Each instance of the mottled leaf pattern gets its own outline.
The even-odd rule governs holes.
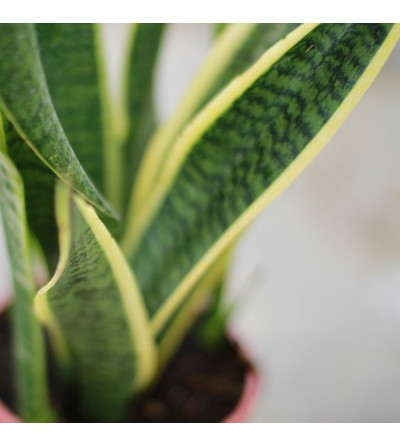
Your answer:
[[[261,24],[256,24],[243,41],[235,53],[230,62],[210,87],[206,95],[199,104],[193,114],[189,119],[214,96],[227,85],[231,81],[242,73],[259,59],[259,57],[280,40],[284,38],[292,31],[298,27],[298,24],[288,24],[284,23],[278,24],[273,24],[263,23]]]
[[[63,130],[56,113],[48,90],[44,73],[42,68],[38,45],[34,26],[26,24],[1,24],[0,29],[0,107],[6,116],[29,146],[57,175],[70,185],[87,200],[107,215],[113,214],[111,210],[89,178],[79,162]]]
[[[118,421],[122,419],[127,405],[137,389],[141,388],[152,378],[156,364],[156,352],[148,326],[147,317],[135,279],[117,245],[97,216],[93,208],[76,197],[72,200],[65,185],[59,182],[56,197],[61,251],[60,262],[54,276],[36,297],[37,312],[52,334],[56,350],[62,363],[67,364],[78,392],[78,410],[84,419],[91,421]]]
[[[103,118],[100,77],[100,69],[97,54],[99,50],[96,33],[96,26],[92,24],[37,24],[36,28],[37,38],[40,55],[46,80],[55,110],[67,137],[77,157],[92,181],[104,195],[104,178],[106,174],[104,160],[104,130],[107,124]]]
[[[133,221],[141,211],[141,207],[145,207],[159,179],[159,175],[168,157],[172,145],[179,133],[195,114],[203,106],[235,77],[239,75],[255,62],[265,51],[298,26],[295,24],[236,24],[224,27],[224,34],[217,42],[184,96],[173,115],[157,132],[152,138],[146,152],[131,199],[129,216],[129,220]],[[130,249],[129,232],[133,231],[129,221],[127,240],[126,244],[128,253]]]
[[[136,273],[150,313],[156,319],[155,328],[160,329],[174,310],[215,259],[221,254],[261,209],[279,193],[323,145],[341,123],[377,73],[398,38],[398,28],[387,38],[393,25],[333,25],[319,25],[285,52],[274,64],[247,87],[199,136],[191,145],[178,147],[180,154],[172,154],[172,160],[183,160],[178,172],[171,170],[169,180],[164,183],[170,187],[153,221],[145,233],[131,262]],[[277,181],[298,158],[298,165]],[[312,141],[309,151],[312,155],[299,156]],[[357,83],[374,60],[372,67],[361,81]],[[336,113],[349,95],[349,100],[344,104],[340,115]],[[381,55],[374,57],[385,42]],[[237,81],[239,87],[244,78]]]
[[[112,422],[124,420],[129,402],[152,382],[159,367],[163,367],[198,313],[206,292],[219,281],[232,247],[251,221],[288,186],[330,139],[371,84],[400,36],[400,25],[384,24],[220,24],[215,45],[174,116],[148,140],[154,126],[152,85],[163,24],[134,24],[126,57],[122,102],[109,102],[97,25],[57,24],[50,25],[0,24],[0,109],[5,119],[0,128],[0,202],[16,290],[13,321],[15,337],[17,396],[22,417],[31,420],[52,419],[48,404],[43,339],[36,315],[47,327],[56,357],[74,396],[80,418],[86,421]],[[43,248],[55,274],[31,301],[35,292],[28,240],[27,222]],[[104,195],[125,215],[123,245],[127,258],[109,232],[118,224]],[[56,224],[60,242],[56,244]],[[58,266],[53,262],[58,251]]]

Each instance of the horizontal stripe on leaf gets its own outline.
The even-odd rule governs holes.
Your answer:
[[[277,42],[286,36],[298,26],[298,24],[285,24],[287,23],[275,24],[262,23],[256,25],[249,34],[235,53],[230,62],[224,69],[220,76],[218,76],[205,97],[198,106],[195,111],[196,112],[221,90],[232,80],[244,72],[248,68],[258,60],[260,56]]]
[[[102,114],[101,89],[99,71],[99,62],[97,58],[97,47],[95,25],[91,24],[35,24],[39,49],[44,72],[54,107],[69,141],[80,162],[98,189],[104,194],[104,142],[103,129],[105,125]]]
[[[298,26],[294,24],[234,24],[225,27],[224,31],[210,52],[204,63],[184,94],[182,100],[169,120],[155,133],[146,149],[136,184],[131,197],[128,232],[127,253],[131,250],[129,238],[129,234],[133,232],[137,215],[141,213],[142,207],[146,208],[147,202],[159,180],[159,176],[168,157],[173,144],[179,133],[190,120],[203,106],[235,77],[239,75],[248,68],[269,48]]]
[[[93,184],[79,162],[64,132],[56,113],[50,96],[42,66],[35,30],[34,26],[27,24],[1,24],[0,29],[0,107],[5,115],[28,145],[42,161],[46,164],[62,179],[87,200],[107,215],[113,215],[112,210]]]
[[[131,261],[151,313],[157,321],[156,327],[161,327],[207,268],[262,208],[263,204],[269,203],[299,172],[306,164],[305,157],[286,179],[282,177],[278,186],[268,196],[268,190],[309,144],[312,151],[307,160],[312,158],[339,126],[376,75],[398,37],[398,29],[392,34],[381,56],[374,58],[390,32],[392,25],[328,25],[319,26],[306,35],[247,87],[235,101],[217,117],[191,146],[180,148],[181,154],[171,154],[171,158],[182,159],[183,164],[177,174],[166,180],[168,192]],[[334,118],[323,139],[315,139],[335,113]],[[336,113],[350,92],[354,94],[341,112],[343,119]],[[373,59],[375,64],[365,79],[357,83]],[[228,90],[215,100],[214,107],[228,95]],[[234,81],[238,89],[247,77]]]

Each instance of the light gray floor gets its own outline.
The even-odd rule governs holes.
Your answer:
[[[317,159],[259,218],[240,242],[233,260],[227,290],[227,298],[238,303],[231,329],[244,338],[259,366],[263,380],[262,390],[253,421],[400,421],[400,91],[400,51],[399,47],[371,89],[340,131]],[[169,31],[166,53],[162,59],[158,79],[158,106],[161,119],[168,115],[193,70],[204,55],[211,36],[210,29],[202,25],[177,25]],[[5,290],[9,285],[3,242],[0,237],[0,290]],[[189,62],[178,69],[182,57]],[[119,30],[112,27],[108,31],[116,36]]]

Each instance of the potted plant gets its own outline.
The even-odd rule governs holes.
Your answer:
[[[152,78],[164,27],[160,24],[132,25],[125,63],[120,102],[114,101],[108,93],[98,25],[0,25],[0,202],[15,290],[11,308],[0,320],[0,353],[9,359],[12,345],[12,374],[1,365],[0,399],[7,400],[0,405],[0,420],[50,421],[77,420],[101,422],[155,420],[207,420],[211,408],[220,408],[213,420],[241,420],[258,381],[252,368],[241,359],[240,350],[225,334],[229,314],[222,300],[223,276],[232,247],[251,221],[302,171],[333,135],[376,77],[400,35],[398,24],[244,24],[219,26],[214,45],[175,113],[163,126],[156,128],[152,105]],[[32,259],[48,269],[49,278],[44,286],[36,284]],[[246,386],[244,407],[236,407],[244,382]],[[202,390],[194,402],[188,394]],[[1,396],[12,385],[15,393]],[[47,348],[44,329],[50,342]]]

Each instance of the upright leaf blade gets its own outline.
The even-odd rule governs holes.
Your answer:
[[[4,120],[4,129],[8,150],[8,154],[18,170],[22,178],[25,188],[27,218],[29,227],[36,237],[40,244],[44,252],[50,271],[54,270],[58,257],[57,229],[54,216],[54,188],[56,177],[52,171],[28,148],[25,142],[16,131],[10,122]]]
[[[0,107],[6,116],[29,146],[43,162],[47,164],[56,174],[87,200],[107,215],[113,214],[108,204],[102,197],[87,175],[78,160],[63,130],[56,113],[48,90],[42,66],[34,26],[25,24],[2,24],[0,28]]]
[[[65,185],[59,182],[56,195],[57,219],[60,229],[60,260],[55,276],[36,296],[36,309],[40,317],[49,329],[60,359],[69,369],[78,391],[79,407],[82,417],[90,421],[118,422],[123,418],[126,407],[135,392],[152,380],[156,364],[156,352],[145,309],[133,275],[118,246],[97,216],[93,208],[76,196],[72,199]]]
[[[181,132],[172,146],[168,150],[168,158],[164,160],[163,166],[158,173],[157,181],[153,180],[152,192],[146,200],[139,207],[134,214],[135,219],[129,222],[129,227],[122,240],[122,245],[128,256],[132,256],[146,228],[154,215],[166,193],[167,189],[179,168],[186,154],[191,143],[201,136],[205,129],[231,105],[233,101],[242,95],[248,86],[255,81],[262,71],[267,71],[285,51],[311,31],[317,25],[305,24],[288,35],[285,40],[279,42],[269,50],[265,52],[258,62],[240,77],[235,78],[228,86],[192,119]],[[131,209],[135,209],[135,201],[133,205]],[[240,81],[245,78],[244,82]]]
[[[204,312],[206,308],[206,301],[211,299],[211,305],[215,304],[212,295],[216,293],[216,290],[223,280],[226,269],[231,253],[227,250],[216,261],[212,263],[204,274],[195,283],[182,299],[168,319],[167,319],[159,326],[156,319],[152,319],[152,329],[157,338],[159,349],[160,366],[162,367],[167,364],[176,351],[177,347],[181,344],[187,332],[194,324]]]
[[[33,311],[33,299],[35,291],[27,225],[25,211],[24,189],[21,177],[12,162],[6,154],[6,145],[0,116],[0,208],[9,256],[15,293],[15,297],[12,308],[12,341],[14,358],[13,367],[14,382],[16,393],[16,402],[18,414],[26,421],[36,422],[50,421],[52,413],[48,400],[47,373],[43,333]]]
[[[53,104],[64,131],[80,162],[91,179],[98,189],[104,194],[105,176],[104,146],[106,122],[103,112],[99,61],[97,56],[98,48],[95,25],[91,24],[35,24],[39,50],[45,76]]]
[[[153,136],[146,150],[134,189],[132,193],[128,217],[129,222],[125,244],[128,253],[131,248],[131,238],[134,233],[134,221],[146,205],[153,192],[173,144],[178,134],[190,120],[208,101],[234,78],[239,75],[255,62],[265,51],[298,26],[294,24],[234,24],[225,27],[198,73],[188,88],[181,102],[172,116]]]
[[[165,24],[142,24],[135,24],[131,36],[130,48],[127,57],[124,84],[124,97],[126,97],[127,132],[126,139],[123,144],[123,160],[122,164],[123,174],[122,198],[123,202],[122,209],[126,211],[127,202],[148,140],[155,127],[155,119],[153,89],[156,62]]]
[[[131,260],[151,315],[155,334],[161,330],[194,286],[216,260],[224,253],[258,213],[276,197],[306,166],[340,126],[374,79],[399,37],[400,28],[391,24],[347,25],[326,24],[315,27],[298,29],[264,55],[250,70],[236,80],[193,120],[174,147],[160,183],[164,188],[156,203],[157,213],[141,239],[136,252]]]

